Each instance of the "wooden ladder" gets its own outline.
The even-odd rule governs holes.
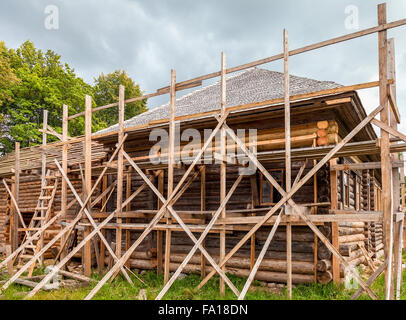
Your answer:
[[[28,231],[28,234],[25,235],[24,240],[29,236],[31,236],[41,229],[42,226],[48,222],[51,217],[51,211],[58,185],[58,179],[56,176],[50,175],[50,170],[48,170],[43,184],[41,187],[41,191],[38,200],[37,205],[35,209],[31,220],[29,224],[26,229],[20,227],[19,231]],[[31,245],[27,245],[22,251],[19,257],[18,263],[18,267],[24,266],[24,261],[30,260],[34,255],[40,251],[43,245],[45,230],[44,230],[39,239],[35,240]],[[28,273],[28,277],[31,277],[36,264],[35,261],[31,266]]]

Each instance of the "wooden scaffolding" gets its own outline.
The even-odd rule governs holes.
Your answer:
[[[405,25],[406,19],[387,23],[386,18],[386,4],[379,4],[378,9],[378,25],[374,27],[293,50],[289,50],[287,30],[283,34],[283,53],[231,68],[226,68],[226,55],[222,53],[219,71],[176,83],[176,73],[171,69],[169,86],[136,98],[124,99],[124,87],[120,85],[118,102],[93,108],[91,98],[86,96],[85,111],[74,115],[68,115],[68,106],[63,106],[62,135],[57,133],[44,122],[43,130],[45,154],[47,134],[58,136],[62,149],[62,161],[54,160],[54,175],[61,179],[62,188],[61,201],[61,210],[52,217],[42,212],[41,217],[47,217],[36,230],[29,230],[23,242],[19,244],[18,236],[19,224],[18,196],[20,171],[17,146],[15,171],[12,181],[14,191],[9,193],[15,201],[11,215],[11,236],[12,252],[0,265],[4,267],[14,260],[34,242],[39,243],[29,260],[1,287],[3,291],[25,272],[31,270],[36,261],[57,242],[61,243],[55,267],[27,294],[26,298],[33,297],[78,251],[83,250],[84,276],[91,276],[91,243],[97,236],[100,240],[100,259],[104,259],[104,250],[108,250],[114,259],[114,263],[85,299],[92,299],[103,285],[121,272],[131,284],[128,262],[131,255],[147,236],[154,230],[158,231],[158,261],[165,261],[157,267],[164,272],[164,286],[156,299],[162,299],[198,249],[202,255],[202,261],[207,261],[214,269],[206,274],[197,289],[201,289],[216,274],[220,275],[220,292],[224,295],[226,284],[239,299],[244,299],[280,223],[286,224],[286,240],[287,288],[288,296],[292,297],[292,224],[304,222],[333,254],[332,269],[334,282],[340,283],[340,263],[351,271],[361,287],[352,298],[356,299],[365,291],[373,299],[379,299],[370,286],[381,273],[385,273],[385,298],[391,299],[400,297],[402,262],[401,258],[405,202],[403,164],[400,172],[402,181],[399,181],[399,166],[392,166],[398,159],[399,153],[406,150],[406,136],[396,129],[401,120],[396,101],[396,91],[394,49],[394,39],[387,39],[387,30]],[[289,57],[375,33],[378,33],[379,67],[379,81],[372,82],[292,96],[289,87]],[[368,115],[337,144],[318,150],[310,148],[301,150],[291,148],[291,103],[303,99],[373,87],[379,87],[379,106]],[[124,128],[124,113],[126,104],[169,93],[170,101],[170,117],[159,122],[169,125],[169,145],[166,168],[153,169],[137,164],[125,150],[125,142],[132,128]],[[282,187],[261,163],[261,159],[274,156],[257,154],[242,141],[227,124],[228,115],[234,111],[245,111],[282,102],[284,109],[285,147],[282,154],[286,169],[285,173],[286,189]],[[280,193],[281,198],[264,216],[252,217],[230,218],[226,215],[226,205],[235,190],[245,176],[240,174],[227,193],[226,176],[227,164],[233,161],[226,155],[226,138],[230,138],[263,176]],[[212,156],[221,159],[220,172],[220,205],[212,214],[208,225],[187,225],[173,206],[197,177],[201,176],[202,191],[205,187],[204,173],[206,166],[198,164],[217,133],[221,134],[220,153]],[[384,262],[365,282],[338,251],[338,222],[383,222],[384,246]],[[284,98],[264,101],[227,108],[226,85],[227,74],[268,63],[283,59],[284,67]],[[349,169],[380,169],[382,182],[382,211],[341,210],[337,204],[337,173]],[[185,165],[186,171],[178,183],[174,184],[175,152],[175,121],[200,117],[215,117],[217,125],[189,165]],[[92,184],[92,141],[107,134],[92,135],[92,113],[118,106],[119,120],[115,150],[107,162],[103,165],[96,181]],[[219,110],[175,118],[176,102],[176,92],[198,86],[204,81],[220,76],[221,101]],[[331,186],[331,214],[308,214],[304,207],[295,203],[291,198],[326,164],[330,164]],[[264,225],[273,226],[259,255],[255,260],[243,289],[239,291],[226,274],[226,262],[248,241],[253,239],[257,230]],[[356,156],[367,144],[349,142],[369,123],[381,130],[377,145],[372,142],[371,148],[379,148],[381,161],[377,162],[350,164],[337,164],[335,159],[343,153]],[[135,225],[127,222],[125,212],[132,200],[149,187],[159,200],[159,206],[149,223]],[[69,168],[68,153],[70,144],[80,141],[84,143],[84,193],[80,196],[68,176]],[[193,248],[171,277],[169,272],[172,230],[182,230],[194,243]],[[64,224],[61,230],[48,243],[38,242],[47,228],[66,215],[67,210],[76,202],[81,208],[73,221]],[[103,218],[95,218],[91,212],[92,203],[101,200],[105,204],[115,188],[117,208]],[[248,231],[232,250],[226,253],[227,228],[229,224],[250,226]],[[205,237],[214,230],[220,233],[220,260],[218,264],[205,248]],[[133,193],[126,187],[126,200],[123,199],[124,182],[128,175],[124,173],[124,164],[132,168],[132,172],[143,178],[143,184]],[[302,177],[305,164],[292,182],[291,167],[292,157],[314,160],[314,167]],[[68,137],[68,121],[81,116],[85,118],[85,137]],[[83,239],[68,252],[64,250],[70,236],[80,221],[85,227]],[[109,224],[117,228],[115,250],[106,239],[105,227]],[[332,222],[332,242],[315,225],[320,222]],[[117,180],[107,186],[106,170],[117,170]],[[141,234],[132,244],[128,235],[131,229],[142,230]],[[164,195],[163,172],[167,168],[167,194]],[[125,231],[126,251],[122,252],[121,244],[123,240],[121,230]],[[101,185],[102,193],[92,202],[92,196]],[[69,203],[67,199],[68,189],[74,194],[75,199]],[[43,156],[42,176],[45,180],[46,162]],[[165,232],[165,251],[162,245]],[[158,178],[158,188],[153,182]],[[204,200],[200,210],[205,210]]]

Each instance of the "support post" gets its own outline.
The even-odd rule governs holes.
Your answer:
[[[331,209],[334,210],[338,209],[338,191],[337,189],[338,185],[337,170],[330,170],[330,193]],[[338,287],[340,284],[340,263],[337,257],[333,255],[332,260],[332,267],[333,281]],[[339,239],[338,222],[332,222],[332,235],[331,233],[332,240],[332,244],[336,250],[339,250]],[[330,160],[330,167],[334,166],[337,162],[336,158],[335,159]]]
[[[119,151],[117,161],[117,196],[116,200],[117,204],[117,208],[120,208],[123,200],[123,177],[124,179],[123,170],[123,146]],[[118,118],[119,122],[118,123],[118,143],[120,144],[124,137],[124,109],[125,89],[123,85],[119,85],[119,95]],[[122,252],[122,230],[119,225],[116,229],[116,255],[120,260]],[[118,224],[122,224],[122,218],[117,218],[116,221]],[[120,209],[119,214],[123,211]]]
[[[221,155],[222,161],[220,167],[220,203],[222,203],[226,196],[226,163],[224,160],[226,156],[226,132],[223,126],[220,132],[220,139]],[[224,52],[222,52],[221,57],[221,94],[220,92],[221,100],[221,116],[224,117],[226,110],[226,56]],[[225,255],[226,245],[226,234],[225,230],[220,230],[220,262],[224,259]],[[224,280],[220,277],[220,295],[225,296],[225,285]],[[221,212],[221,218],[224,219],[226,218],[226,210],[225,206]],[[222,268],[223,272],[225,272],[225,264]],[[222,226],[225,228],[225,225]]]
[[[200,172],[201,184],[201,203],[200,207],[201,211],[205,211],[206,209],[206,168],[204,165]],[[201,276],[203,280],[206,275],[206,260],[202,252],[201,254]],[[205,247],[205,240],[202,241],[202,246]]]
[[[392,273],[392,229],[393,219],[391,190],[392,186],[391,179],[392,173],[390,153],[390,148],[389,133],[381,129],[381,141],[380,145],[381,149],[381,162],[382,184],[382,206],[384,218],[383,223],[384,247],[385,258],[388,262],[387,268],[385,272],[385,298],[390,299],[392,295],[391,293]],[[389,125],[388,82],[387,35],[387,30],[378,31],[379,61],[379,88],[380,104],[383,108],[380,114],[380,120],[385,124]],[[383,25],[387,23],[386,4],[384,3],[378,5],[378,24]]]
[[[126,199],[128,199],[131,195],[131,173],[127,173],[126,178]],[[125,232],[125,250],[127,251],[131,245],[131,234],[129,229],[126,229]],[[128,203],[125,209],[127,211],[131,211],[131,203]],[[130,259],[129,259],[126,264],[127,267],[130,268]],[[126,218],[126,222],[129,223],[130,223],[130,218]]]
[[[48,129],[48,110],[43,110],[43,126],[42,141],[42,145],[44,148],[47,144],[47,133],[46,133]],[[41,184],[43,187],[46,183],[46,153],[42,151],[41,159],[41,163],[42,165],[41,170]],[[44,243],[44,236],[42,233],[41,236],[39,240],[39,248],[41,249]],[[42,209],[40,214],[43,219],[45,217],[45,211],[46,210]],[[41,207],[45,207],[44,202],[44,200],[41,200],[40,203]],[[44,258],[43,257],[41,255],[40,259],[42,265]],[[41,224],[42,225],[43,225],[43,221],[42,219]]]
[[[12,219],[10,225],[11,229],[10,230],[10,243],[13,252],[18,248],[19,242],[18,229],[19,225],[18,208],[13,204],[12,208],[13,208],[11,215]],[[13,195],[17,204],[19,200],[19,192],[20,170],[20,143],[16,141],[15,146],[15,163],[14,167],[15,173],[14,171]]]
[[[62,127],[62,143],[63,141],[62,149],[62,167],[64,172],[68,173],[68,147],[67,143],[68,137],[68,106],[64,104],[63,106]],[[62,178],[61,189],[61,205],[62,217],[66,219],[67,213],[67,195],[68,189],[66,181]],[[65,242],[68,235],[64,235],[61,240],[61,245]],[[65,250],[61,247],[62,252],[61,253],[62,260],[65,256]],[[44,224],[42,222],[41,226]]]
[[[168,187],[167,185],[168,198],[170,197],[173,191],[173,185],[174,163],[175,141],[175,118],[176,96],[176,72],[172,68],[171,72],[170,87],[170,111],[169,134],[168,159]],[[171,231],[169,228],[166,230],[165,249],[164,278],[164,284],[168,283],[169,277],[170,265],[171,243]],[[167,211],[167,225],[171,224],[171,219],[169,211]]]
[[[286,182],[286,192],[289,193],[291,189],[291,156],[290,121],[290,94],[289,71],[289,58],[288,37],[288,33],[285,28],[283,35],[284,59],[284,99],[285,121],[285,160]],[[288,298],[291,299],[292,297],[292,228],[290,223],[287,223],[286,228],[286,242],[287,276],[287,290]]]
[[[160,275],[163,273],[163,231],[159,230],[157,232],[157,274]],[[158,176],[158,189],[161,194],[164,194],[164,172],[162,169]],[[158,202],[157,206],[158,210],[161,209],[162,205],[163,205],[162,201],[158,198]]]
[[[91,150],[92,118],[92,101],[91,96],[86,95],[85,100],[85,144],[84,148],[85,150],[85,190],[86,198],[91,192],[92,187],[91,180],[91,162],[92,154]],[[90,277],[91,275],[91,242],[87,242],[84,246],[83,253],[83,261],[84,275]],[[85,227],[84,236],[85,238],[91,233],[90,227]]]

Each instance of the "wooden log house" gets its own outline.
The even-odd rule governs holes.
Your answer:
[[[376,27],[289,52],[286,30],[284,34],[284,53],[229,69],[222,53],[220,72],[178,83],[172,69],[170,86],[141,97],[124,100],[124,87],[120,87],[119,102],[92,108],[89,96],[83,113],[69,116],[64,105],[62,136],[58,134],[44,122],[43,131],[45,142],[42,146],[21,149],[0,159],[0,176],[5,181],[0,187],[0,247],[12,246],[15,257],[29,247],[28,242],[42,234],[43,243],[33,246],[26,265],[15,274],[16,279],[42,255],[59,258],[61,266],[74,257],[83,260],[84,275],[90,275],[92,267],[108,273],[87,298],[91,298],[107,279],[121,271],[127,278],[126,268],[154,270],[164,274],[165,287],[158,297],[162,297],[180,272],[202,274],[201,288],[214,273],[220,274],[220,291],[224,292],[226,284],[242,299],[254,278],[262,281],[287,283],[290,296],[292,283],[339,283],[360,264],[370,264],[384,255],[385,259],[381,272],[389,264],[398,268],[400,259],[398,253],[402,246],[404,192],[402,183],[395,176],[403,175],[403,160],[397,155],[406,149],[406,137],[395,129],[401,118],[396,107],[393,39],[385,41],[386,53],[380,55],[380,81],[347,86],[290,75],[288,64],[289,56],[377,32],[385,38],[387,29],[406,24],[406,19],[389,23],[381,19]],[[168,93],[171,100],[166,104],[124,121],[125,103]],[[91,134],[91,113],[118,106],[119,124]],[[386,91],[380,106],[368,115],[357,91],[384,85]],[[84,137],[68,137],[68,120],[85,115],[86,131]],[[249,278],[240,295],[224,272]],[[284,73],[275,72],[259,66],[278,59],[284,59]],[[60,180],[53,195],[41,193],[50,177]],[[175,91],[202,86],[177,99]],[[55,135],[62,141],[46,144],[46,134]],[[372,298],[376,297],[367,284],[356,278]],[[203,87],[202,81],[220,76],[220,80]],[[28,227],[34,218],[42,222],[35,230]],[[380,18],[385,15],[385,6],[380,5],[377,13]],[[388,197],[388,176],[394,194]],[[52,208],[37,203],[52,200]],[[378,136],[373,124],[387,134]],[[35,294],[52,272],[29,295]],[[18,217],[20,213],[27,227],[22,227]],[[390,121],[382,115],[385,111],[390,114]],[[386,219],[389,198],[391,209]],[[381,112],[381,121],[373,119]]]

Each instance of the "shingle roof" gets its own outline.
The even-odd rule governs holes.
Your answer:
[[[232,106],[251,103],[271,99],[283,98],[284,94],[284,77],[283,73],[268,70],[260,68],[251,68],[228,77],[227,76],[226,88],[227,102],[227,106]],[[192,92],[181,97],[176,100],[176,110],[175,117],[216,110],[220,108],[220,81],[217,82]],[[321,81],[290,75],[290,91],[291,95],[301,94],[340,87],[341,85],[331,81]],[[169,118],[169,102],[125,121],[124,128],[147,124],[151,121]],[[118,125],[114,125],[110,127],[97,132],[97,134],[114,131],[118,129]]]

